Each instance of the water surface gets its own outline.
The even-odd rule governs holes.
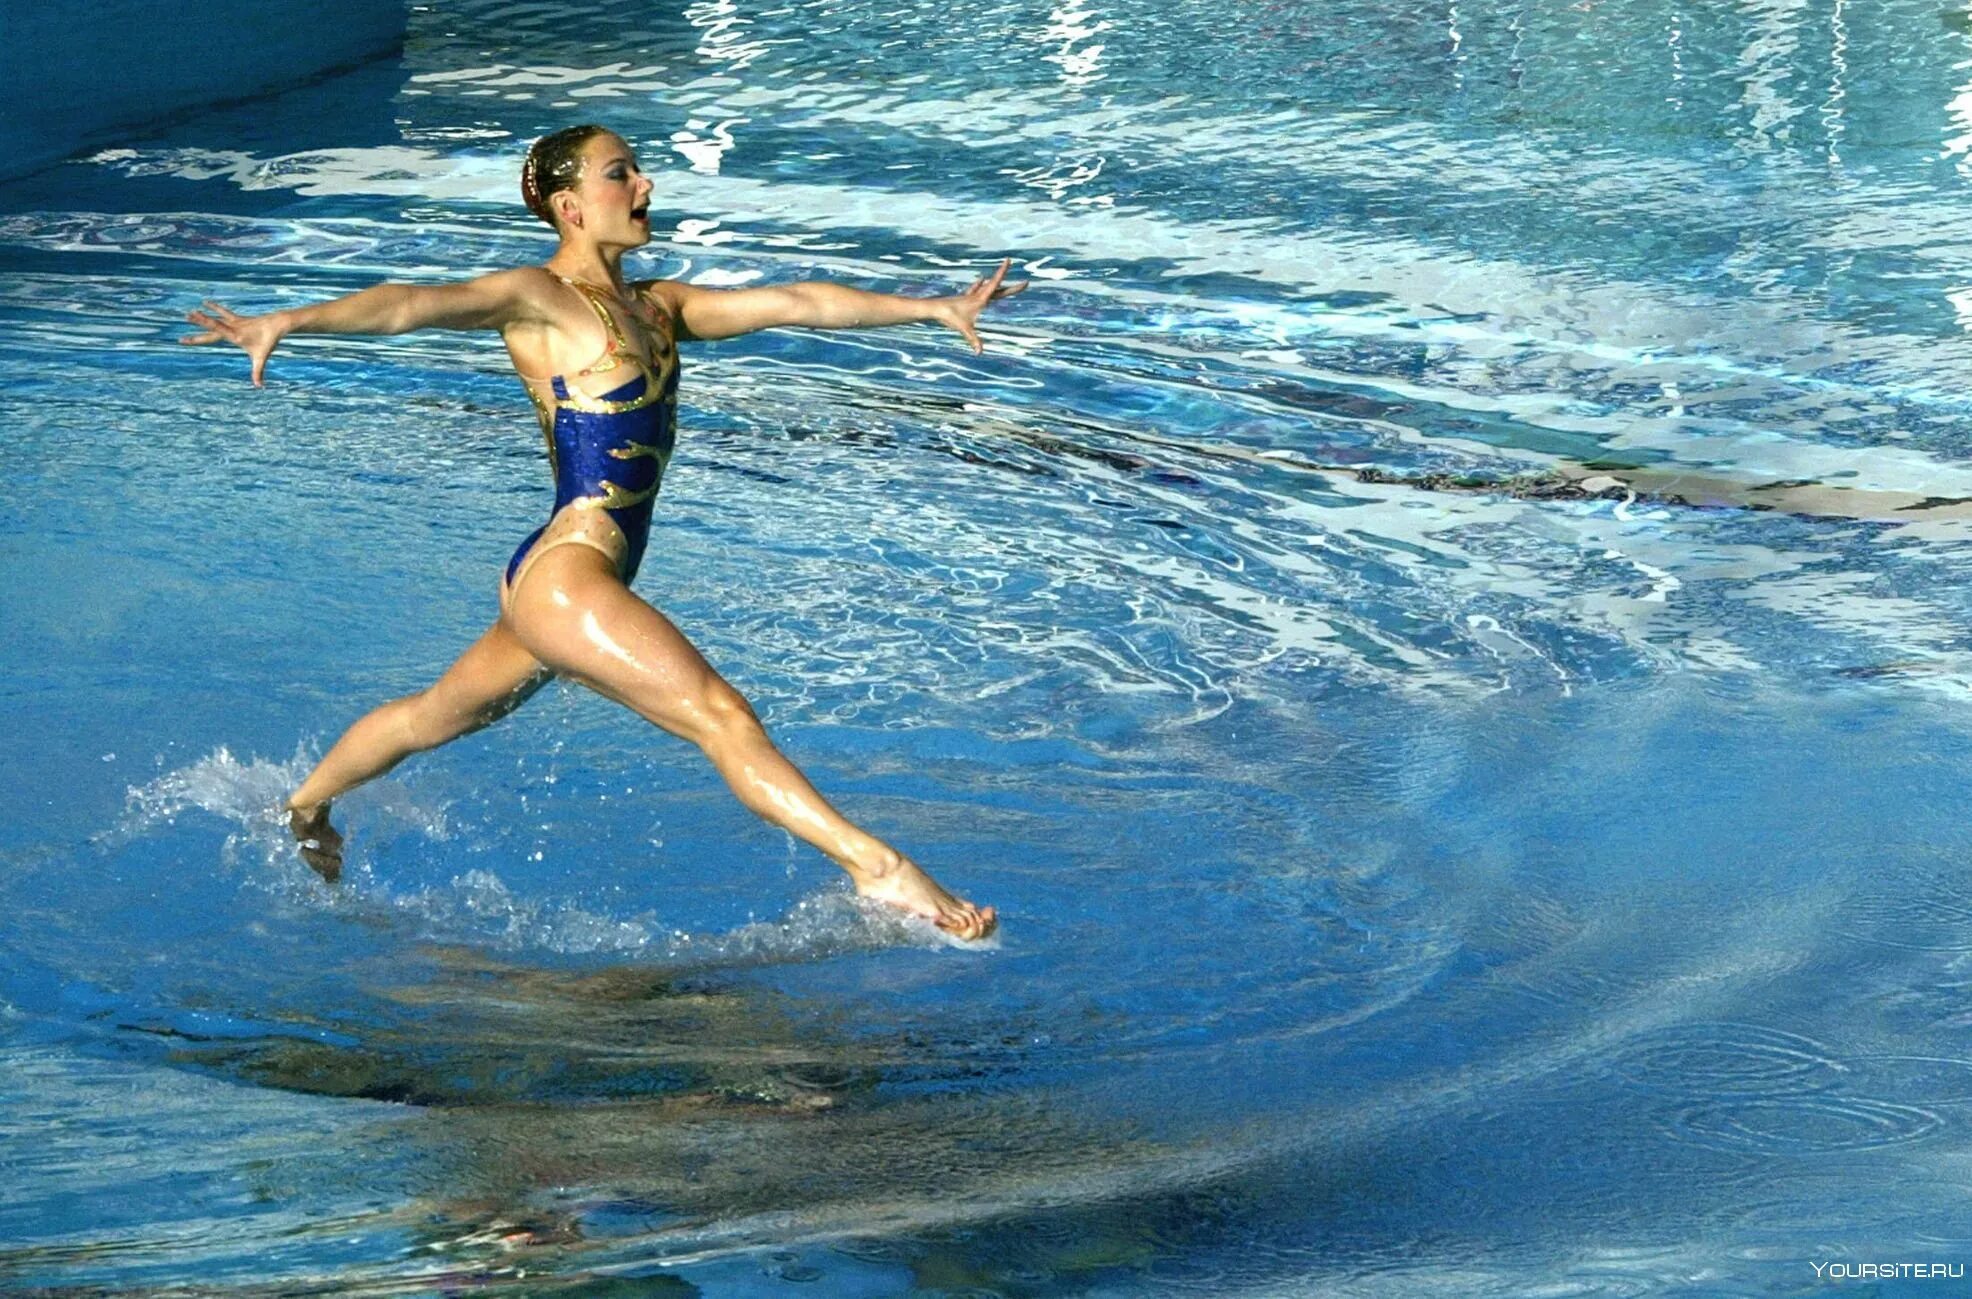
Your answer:
[[[841,1294],[1785,1294],[1817,1288],[1816,1262],[1965,1263],[1972,1058],[1962,994],[1972,937],[1962,790],[1968,763],[1966,217],[1972,21],[1919,3],[1322,5],[707,3],[668,13],[633,4],[412,6],[404,56],[255,104],[214,110],[0,188],[0,344],[9,370],[0,611],[9,639],[0,781],[0,1274],[10,1286],[435,1293],[458,1288]],[[687,353],[680,440],[638,589],[692,635],[832,797],[1006,918],[983,951],[857,908],[825,862],[754,822],[686,747],[573,687],[347,798],[349,874],[331,891],[293,861],[270,810],[348,720],[431,680],[493,616],[499,567],[552,499],[532,412],[490,335],[289,340],[256,392],[239,357],[177,347],[178,318],[208,294],[246,311],[542,260],[553,243],[515,199],[526,141],[587,118],[621,131],[659,182],[644,272],[720,287],[818,277],[913,294],[951,290],[1010,254],[1035,287],[989,316],[985,357],[933,329],[758,336]]]

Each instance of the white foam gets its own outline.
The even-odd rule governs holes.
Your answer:
[[[244,825],[273,821],[284,800],[307,771],[310,760],[300,748],[285,764],[257,758],[240,761],[223,745],[210,754],[160,776],[145,785],[132,787],[126,794],[126,813],[114,832],[130,836],[161,823],[170,823],[186,811],[198,809]]]
[[[238,758],[225,746],[126,792],[126,811],[115,826],[95,840],[106,847],[127,842],[161,825],[175,824],[180,816],[196,811],[237,826],[221,854],[231,860],[242,846],[255,846],[270,863],[290,863],[294,846],[286,828],[285,801],[318,760],[305,745],[298,744],[293,756],[284,761],[256,757]],[[361,794],[366,819],[395,825],[437,841],[451,836],[444,806],[424,803],[403,786],[379,781]]]
[[[412,916],[428,937],[486,942],[510,951],[543,950],[565,955],[606,954],[637,957],[648,963],[689,968],[796,963],[897,947],[962,947],[977,950],[998,947],[998,940],[965,944],[925,921],[862,900],[842,888],[826,889],[802,898],[779,920],[755,921],[726,932],[698,932],[666,927],[655,911],[621,919],[555,899],[522,897],[494,872],[476,868],[453,878],[449,884],[395,896],[380,888],[375,895],[402,915]]]

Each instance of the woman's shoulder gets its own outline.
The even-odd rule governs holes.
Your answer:
[[[505,329],[536,329],[562,323],[568,318],[567,290],[561,277],[543,265],[530,265],[487,273],[468,282],[488,298],[504,303]]]
[[[634,296],[668,307],[674,306],[680,294],[689,290],[682,282],[663,278],[653,278],[633,281],[627,285]]]
[[[690,288],[679,281],[666,279],[647,279],[630,282],[627,286],[634,300],[663,315],[675,326],[681,312],[683,296],[690,292]]]
[[[561,282],[559,277],[543,265],[528,265],[488,273],[478,278],[477,282],[518,297],[536,298],[553,292]]]

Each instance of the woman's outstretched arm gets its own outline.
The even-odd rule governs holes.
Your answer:
[[[437,286],[382,284],[320,304],[256,316],[240,315],[211,300],[186,317],[203,332],[182,337],[180,342],[194,346],[226,341],[242,348],[252,360],[251,382],[262,387],[267,359],[281,339],[290,333],[369,334],[399,334],[425,328],[501,329],[527,314],[540,273],[530,268],[498,272],[466,282]]]
[[[943,297],[917,298],[872,292],[821,281],[734,290],[709,289],[673,281],[654,281],[639,288],[669,305],[689,338],[706,340],[726,338],[774,327],[788,326],[830,329],[870,327],[919,322],[943,323],[957,330],[977,352],[983,350],[974,322],[987,303],[1021,292],[1027,283],[1003,284],[1010,258],[991,275],[980,279],[963,293]]]

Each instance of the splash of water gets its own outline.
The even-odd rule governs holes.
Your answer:
[[[235,827],[220,847],[220,859],[278,894],[312,907],[408,923],[416,940],[487,944],[502,950],[567,955],[606,954],[689,968],[794,963],[895,947],[998,947],[998,940],[963,945],[928,922],[870,903],[837,886],[803,897],[780,919],[750,922],[726,933],[667,928],[655,911],[619,917],[580,906],[562,897],[527,897],[490,869],[474,868],[453,875],[446,884],[397,891],[380,876],[375,862],[353,851],[340,887],[326,894],[298,870],[281,805],[315,761],[302,745],[287,761],[237,756],[223,746],[127,792],[125,814],[95,841],[103,849],[122,847],[192,814],[205,814]],[[362,795],[365,817],[435,843],[453,837],[448,807],[430,804],[387,779],[367,788]]]

